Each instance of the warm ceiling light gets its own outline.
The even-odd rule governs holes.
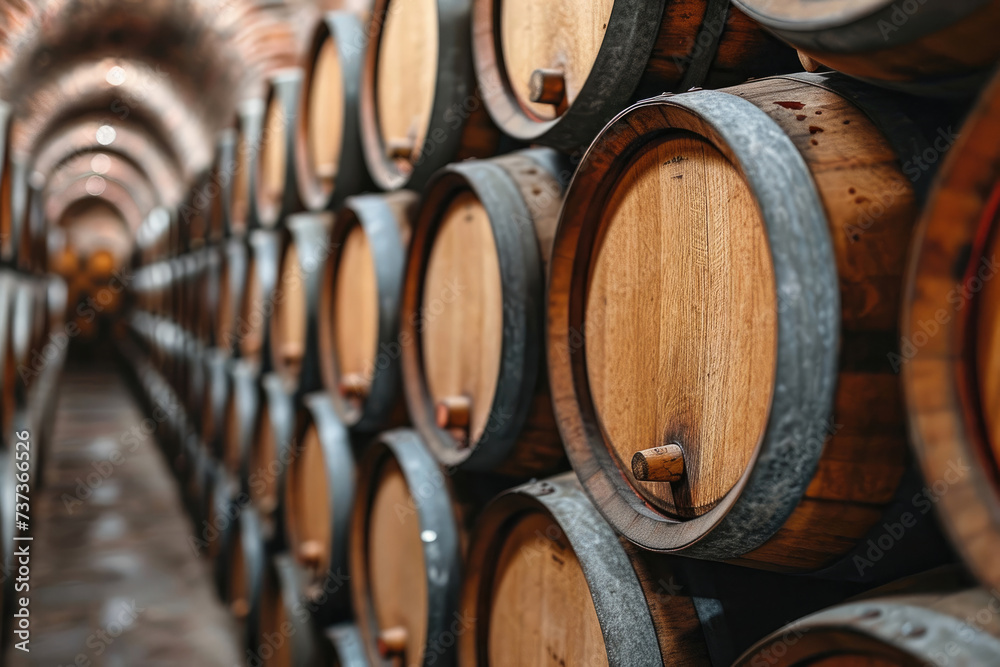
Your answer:
[[[106,183],[105,179],[97,175],[93,175],[87,180],[85,188],[88,194],[95,196],[103,194],[106,188]]]
[[[105,146],[109,145],[114,142],[116,135],[115,129],[109,125],[101,125],[96,132],[96,139],[99,144]]]

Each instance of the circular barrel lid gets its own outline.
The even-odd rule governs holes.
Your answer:
[[[712,90],[643,101],[618,116],[587,151],[566,196],[554,249],[549,290],[549,369],[557,420],[573,467],[606,518],[633,541],[655,550],[698,549],[707,557],[730,558],[771,535],[797,505],[809,476],[801,474],[818,460],[825,437],[821,432],[832,407],[839,312],[837,277],[825,212],[803,157],[781,127],[756,106],[738,96]]]
[[[454,644],[438,646],[438,640],[454,621],[460,577],[459,536],[447,481],[431,454],[415,432],[408,430],[386,432],[368,448],[359,469],[359,488],[351,525],[350,562],[352,601],[371,662],[394,658],[403,660],[407,664],[424,664],[432,643],[439,648],[438,658],[448,663]]]

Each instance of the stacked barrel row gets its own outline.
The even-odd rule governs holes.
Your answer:
[[[934,661],[949,632],[967,665],[1000,660],[994,622],[959,627],[990,595],[956,581],[924,597],[872,598],[821,612],[782,632],[781,624],[898,577],[950,561],[931,508],[981,584],[996,585],[995,540],[995,289],[996,86],[988,88],[960,134],[961,115],[999,55],[987,46],[994,8],[940,9],[897,21],[885,7],[773,7],[771,3],[530,2],[380,2],[366,16],[334,11],[319,23],[303,68],[274,73],[265,99],[246,101],[218,145],[216,162],[181,209],[149,220],[136,268],[133,358],[151,409],[173,406],[162,436],[195,520],[194,543],[213,559],[220,593],[241,623],[249,664],[731,664],[802,664],[907,664]],[[870,35],[888,16],[894,27],[873,52]]]
[[[38,191],[28,186],[25,164],[10,152],[10,109],[0,101],[0,189],[3,193],[0,220],[0,559],[0,654],[11,637],[19,565],[14,557],[15,535],[29,536],[33,523],[25,501],[41,486],[45,451],[54,421],[56,385],[71,338],[80,332],[65,323],[67,291],[65,282],[59,277],[46,274],[44,244],[40,239],[39,212],[34,204]]]

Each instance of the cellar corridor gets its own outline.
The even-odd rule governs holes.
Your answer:
[[[149,431],[153,424],[144,420],[114,359],[100,354],[96,358],[71,360],[60,379],[54,436],[45,461],[44,484],[33,492],[32,509],[35,526],[31,580],[32,635],[29,655],[13,649],[6,664],[45,667],[87,665],[94,667],[156,667],[162,665],[232,666],[240,663],[232,620],[214,593],[208,564],[190,548],[191,525],[183,510],[175,483]]]

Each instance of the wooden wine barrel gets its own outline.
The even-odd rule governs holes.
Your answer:
[[[214,579],[219,597],[224,600],[228,600],[230,583],[228,555],[237,521],[242,511],[235,503],[238,493],[238,481],[229,474],[218,460],[211,458],[206,460],[204,469],[205,479],[204,485],[206,506],[203,513],[204,519],[201,526],[196,527],[196,539],[205,545],[204,553],[212,567]]]
[[[274,310],[269,323],[269,330],[272,369],[287,380],[296,382],[299,392],[303,394],[319,389],[322,385],[318,359],[318,306],[323,272],[322,268],[330,251],[329,233],[334,218],[329,212],[295,214],[289,217],[287,223],[292,238],[285,246],[279,269],[279,279],[275,287]]]
[[[223,269],[227,266],[224,257],[224,246],[213,244],[204,248],[202,278],[198,285],[198,291],[196,297],[196,306],[200,311],[198,318],[204,329],[203,343],[210,347],[217,345],[217,337],[223,325],[219,321],[219,312],[222,294],[221,290],[225,285],[228,289],[228,281],[222,277]]]
[[[239,479],[242,490],[246,490],[248,483],[250,450],[260,399],[258,384],[259,375],[253,364],[241,359],[234,359],[229,362],[229,390],[227,394],[224,418],[225,425],[222,461],[227,470]]]
[[[828,1],[811,3],[798,0],[777,4],[762,0],[735,0],[734,4],[816,63],[880,85],[925,94],[970,94],[982,85],[1000,58],[1000,47],[992,37],[1000,22],[1000,3],[984,0],[956,2],[925,2],[895,3],[884,0],[870,0],[844,4]]]
[[[235,619],[240,636],[242,648],[251,652],[257,649],[259,639],[260,617],[260,605],[267,557],[259,519],[253,508],[246,507],[242,509],[234,525],[231,538],[226,546],[228,550],[228,602],[230,611]]]
[[[333,665],[337,667],[368,667],[369,664],[358,628],[354,623],[343,623],[327,628],[324,632],[324,644],[326,651],[326,664]]]
[[[302,597],[303,575],[291,556],[281,553],[271,558],[267,564],[261,596],[260,633],[257,645],[250,655],[266,667],[314,667],[320,664],[320,649],[315,627],[310,618],[310,603]]]
[[[411,223],[416,215],[419,196],[411,191],[403,190],[392,193],[350,197],[338,212],[330,236],[330,254],[325,265],[319,307],[319,357],[324,383],[344,424],[359,431],[374,432],[405,421],[405,406],[402,396],[400,373],[399,309]]]
[[[248,250],[244,238],[235,237],[226,241],[221,259],[218,288],[219,296],[216,323],[217,330],[215,334],[216,347],[228,355],[238,350],[239,338],[237,328],[237,322],[246,287]]]
[[[413,430],[401,429],[384,433],[367,448],[359,465],[357,493],[349,539],[349,571],[353,608],[370,663],[381,664],[386,660],[408,665],[453,664],[454,645],[439,642],[456,618],[460,583],[460,538],[449,490],[449,482],[418,434]]]
[[[231,208],[234,197],[233,191],[236,186],[238,162],[237,139],[237,132],[230,128],[220,132],[217,140],[213,164],[208,183],[205,185],[204,193],[209,199],[207,239],[209,243],[218,243],[233,234],[233,229]]]
[[[545,275],[568,169],[551,149],[532,149],[485,161],[471,161],[450,165],[437,175],[426,192],[410,241],[399,326],[404,386],[410,417],[438,459],[445,465],[522,475],[551,470],[563,461],[564,453],[553,418],[543,362]]]
[[[1000,502],[997,495],[997,454],[1000,450],[1000,421],[997,417],[1000,389],[996,378],[1000,360],[1000,281],[995,279],[1000,268],[1000,227],[997,203],[1000,199],[1000,171],[993,157],[996,137],[1000,136],[1000,80],[992,81],[963,126],[956,145],[948,157],[918,227],[905,290],[901,349],[891,362],[902,373],[912,445],[931,490],[920,500],[933,503],[952,542],[977,578],[987,587],[1000,586],[1000,566],[993,555],[1000,546]]]
[[[360,107],[361,135],[366,163],[376,185],[385,190],[408,189],[421,190],[432,174],[448,163],[472,157],[488,157],[496,152],[498,135],[476,92],[470,57],[470,18],[471,0],[376,0],[367,33],[369,40],[362,73]]]
[[[573,472],[526,485],[505,492],[480,515],[470,549],[457,622],[465,627],[452,627],[460,665],[514,664],[527,666],[593,664],[646,666],[655,664],[708,665],[707,649],[695,605],[682,586],[676,595],[664,596],[630,546],[626,547],[588,499]]]
[[[916,667],[926,665],[991,665],[1000,663],[1000,620],[995,612],[996,598],[984,589],[973,588],[956,592],[891,596],[853,602],[833,607],[797,621],[763,639],[750,649],[735,663],[735,667],[770,665],[775,667],[812,665],[818,667]]]
[[[602,514],[629,539],[645,548],[775,569],[813,570],[833,562],[873,528],[894,498],[908,464],[900,382],[889,360],[898,349],[897,321],[905,259],[927,174],[910,162],[940,139],[903,113],[913,103],[838,75],[802,75],[765,79],[729,89],[653,98],[624,111],[591,146],[577,171],[562,210],[550,274],[548,363],[556,416],[573,467]]]
[[[180,399],[192,426],[197,432],[201,432],[201,421],[207,396],[208,379],[209,375],[206,362],[207,348],[199,341],[191,339],[185,349],[183,362],[187,370],[186,377],[186,385],[180,390]]]
[[[269,340],[270,328],[269,323],[277,303],[276,286],[278,282],[278,270],[285,244],[285,232],[278,230],[255,230],[249,234],[248,268],[246,274],[246,283],[240,313],[236,323],[236,332],[240,357],[250,361],[264,374],[272,369]]]
[[[780,43],[740,11],[718,0],[688,0],[677,2],[634,0],[593,2],[521,0],[474,0],[473,20],[474,64],[486,107],[499,127],[515,138],[571,151],[586,147],[610,119],[632,101],[664,92],[684,92],[694,87],[715,88],[734,85],[756,77],[799,71],[801,67],[793,50]]]
[[[248,231],[258,227],[258,220],[252,217],[256,212],[256,206],[251,203],[257,200],[258,172],[261,167],[260,155],[266,115],[266,107],[263,99],[247,99],[240,104],[237,112],[235,145],[233,158],[234,164],[232,185],[229,191],[229,231],[232,236],[244,235]]]
[[[226,407],[231,387],[228,369],[228,358],[220,351],[214,348],[206,351],[204,359],[206,374],[206,387],[204,405],[200,420],[200,434],[203,442],[214,455],[221,456],[225,440],[226,422]]]
[[[262,228],[273,228],[283,223],[287,215],[303,210],[303,205],[299,193],[296,168],[296,131],[304,74],[300,68],[289,68],[278,71],[271,76],[265,101],[265,116],[255,177],[254,198],[250,205],[256,210],[250,215]]]
[[[296,425],[295,450],[288,465],[284,487],[286,514],[286,528],[289,550],[303,569],[309,597],[316,598],[327,588],[326,601],[313,613],[324,622],[343,619],[349,612],[349,595],[342,581],[347,575],[348,532],[355,492],[355,468],[350,436],[338,419],[328,395],[323,391],[302,397],[304,411]]]
[[[276,374],[264,374],[261,379],[262,396],[253,432],[248,480],[249,495],[261,519],[266,539],[273,552],[286,549],[285,528],[285,483],[287,471],[295,454],[294,440],[296,433],[295,389]]]
[[[308,210],[336,210],[346,197],[370,189],[371,183],[363,157],[358,110],[363,52],[358,46],[366,42],[361,17],[346,11],[326,12],[317,24],[306,57],[308,65],[303,83],[303,91],[296,129],[296,158],[295,162],[300,199]]]

